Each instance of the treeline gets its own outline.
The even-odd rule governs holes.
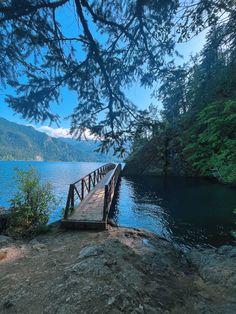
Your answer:
[[[211,29],[208,34],[206,43],[200,54],[192,58],[188,64],[168,69],[158,92],[158,96],[162,101],[163,107],[161,117],[148,125],[141,125],[137,131],[133,145],[133,150],[127,161],[126,173],[133,174],[178,175],[188,175],[214,177],[225,183],[236,183],[236,52],[236,38],[234,32],[236,21],[230,23],[223,23]]]
[[[106,154],[103,154],[95,151],[98,147],[99,144],[94,141],[76,141],[66,138],[54,138],[36,130],[32,127],[17,124],[0,117],[0,160],[35,160],[42,161],[40,160],[49,161],[81,161],[86,162],[95,161],[99,162],[114,161],[120,161],[117,157],[113,156],[113,150]]]

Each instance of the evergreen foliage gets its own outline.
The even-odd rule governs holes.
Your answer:
[[[124,92],[125,88],[131,86],[134,81],[138,82],[143,86],[151,86],[157,79],[165,77],[168,72],[173,70],[173,61],[176,54],[175,49],[175,42],[182,42],[187,40],[210,25],[218,24],[223,14],[228,21],[227,33],[231,36],[235,27],[235,0],[191,0],[187,1],[169,0],[162,1],[150,0],[95,0],[5,0],[0,3],[0,76],[3,85],[11,85],[17,94],[8,95],[6,100],[10,107],[25,118],[37,121],[49,120],[57,122],[60,118],[51,110],[51,105],[56,102],[60,103],[60,89],[66,87],[76,92],[78,96],[78,101],[74,106],[74,111],[71,116],[71,132],[78,138],[87,128],[103,141],[103,150],[111,145],[115,145],[115,151],[124,152],[124,143],[132,137],[137,127],[142,121],[143,114],[127,98]],[[75,16],[70,30],[63,28],[62,12],[67,9],[72,11]]]
[[[236,120],[236,100],[229,100],[224,102],[217,102],[211,103],[198,113],[196,121],[190,131],[190,139],[184,150],[187,159],[197,171],[199,175],[206,176],[213,176],[223,182],[236,184],[236,153],[235,149],[236,141],[236,130],[235,126]]]
[[[142,152],[145,152],[146,159],[137,173],[151,173],[150,168],[155,169],[154,174],[195,175],[213,177],[224,183],[236,184],[236,155],[235,150],[236,142],[236,42],[231,27],[236,22],[231,20],[211,29],[207,36],[207,42],[199,56],[194,57],[190,63],[177,68],[167,74],[159,91],[159,95],[162,100],[163,105],[162,118],[159,123],[162,127],[150,139],[144,136],[133,145],[133,153],[129,156],[126,172],[132,172],[132,164],[143,158]],[[164,155],[165,162],[161,163]],[[148,152],[152,146],[152,152]]]
[[[10,85],[16,92],[6,98],[8,105],[25,118],[37,121],[49,120],[56,122],[60,119],[51,109],[52,103],[60,102],[60,89],[66,87],[77,93],[78,99],[71,117],[71,132],[78,138],[88,129],[103,142],[101,149],[107,149],[110,145],[114,145],[114,151],[124,154],[126,142],[134,138],[134,150],[129,160],[137,160],[142,155],[141,173],[146,165],[152,165],[156,173],[214,176],[224,182],[235,182],[234,134],[232,128],[234,121],[234,105],[236,94],[236,42],[235,38],[236,20],[236,0],[191,0],[187,1],[169,0],[164,1],[148,0],[133,0],[129,1],[117,0],[21,0],[5,0],[0,3],[0,70],[2,85]],[[139,111],[127,98],[124,90],[136,82],[143,86],[151,86],[161,79],[161,88],[153,93],[162,100],[163,106],[162,117],[159,121],[152,117],[152,111]],[[211,30],[208,34],[207,43],[200,55],[193,58],[190,63],[176,67],[174,61],[176,54],[175,43],[186,41],[210,26]],[[76,17],[72,23],[71,34],[63,28],[62,13],[66,7],[73,11]]]

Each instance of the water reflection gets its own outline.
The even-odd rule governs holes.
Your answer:
[[[202,179],[190,178],[179,178],[175,177],[169,178],[142,177],[123,177],[120,182],[114,206],[110,215],[119,225],[147,229],[175,242],[189,244],[205,244],[216,245],[229,243],[233,242],[232,232],[236,230],[235,223],[235,215],[232,210],[236,207],[236,193],[235,189]]]

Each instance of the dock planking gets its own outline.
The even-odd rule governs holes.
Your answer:
[[[74,183],[70,185],[66,209],[64,217],[62,220],[62,225],[64,228],[81,229],[106,229],[107,225],[107,219],[115,192],[117,182],[120,175],[121,165],[110,164],[106,164]],[[76,198],[79,203],[80,204],[76,204]]]

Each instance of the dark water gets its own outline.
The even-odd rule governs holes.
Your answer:
[[[236,206],[236,189],[208,181],[203,179],[169,177],[171,178],[139,177],[123,177],[119,185],[114,207],[111,216],[119,225],[133,227],[144,228],[175,242],[191,245],[205,244],[210,245],[220,245],[229,243],[233,243],[234,239],[232,235],[236,230],[236,214],[232,213]]]
[[[163,178],[145,177],[127,178],[123,177],[120,182],[117,190],[117,194],[111,214],[112,218],[120,225],[130,227],[143,228],[156,233],[170,240],[187,245],[197,244],[218,245],[232,243],[234,239],[232,235],[236,230],[236,215],[232,213],[236,206],[236,189],[225,186],[200,179],[184,178]],[[39,171],[42,181],[51,181],[54,191],[59,200],[58,210],[51,214],[50,223],[61,218],[61,209],[65,206],[69,183],[73,182],[102,165],[101,163],[56,162],[26,162],[0,161],[0,206],[9,206],[9,200],[14,195],[16,188],[14,178],[14,167],[26,169],[31,165]]]

